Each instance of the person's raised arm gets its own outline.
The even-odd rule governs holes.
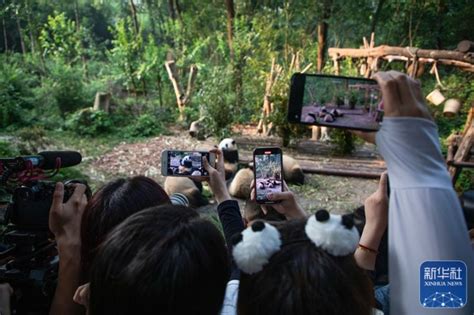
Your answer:
[[[471,291],[474,286],[473,257],[466,226],[458,199],[452,185],[441,150],[438,138],[437,126],[432,120],[422,95],[419,82],[401,73],[390,71],[377,73],[374,77],[377,81],[381,89],[385,113],[382,125],[376,136],[376,143],[379,151],[386,161],[390,182],[389,241],[389,261],[391,308],[391,314],[433,314],[433,309],[423,305],[421,288],[425,274],[420,274],[422,264],[428,261],[461,261],[468,266],[468,280],[466,284]],[[444,314],[471,315],[474,310],[474,299],[462,300],[459,308],[445,309]]]
[[[67,202],[63,204],[64,190],[64,185],[58,182],[56,185],[49,217],[49,226],[51,231],[55,236],[59,257],[59,266],[58,281],[52,304],[50,310],[50,315],[71,314],[84,314],[84,309],[73,301],[73,297],[76,290],[80,283],[81,242],[80,231],[82,215],[87,203],[87,199],[85,194],[86,186],[81,184],[76,184],[74,192]]]
[[[365,270],[374,270],[380,242],[387,227],[388,219],[388,192],[387,185],[388,179],[387,174],[385,171],[381,176],[378,188],[375,192],[366,199],[364,205],[366,221],[359,243],[359,246],[354,254],[354,257],[358,265]]]
[[[204,156],[203,160],[203,164],[209,175],[208,183],[213,193],[215,198],[219,204],[218,207],[218,212],[221,223],[223,227],[225,238],[227,244],[230,250],[232,247],[231,241],[233,236],[239,233],[245,229],[239,207],[238,202],[232,199],[228,191],[225,180],[225,173],[223,155],[221,150],[216,149],[209,151],[216,154],[217,161],[214,169],[209,163]]]

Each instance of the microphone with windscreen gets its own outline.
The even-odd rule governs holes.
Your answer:
[[[6,169],[17,172],[25,170],[31,168],[39,168],[45,170],[51,170],[78,165],[81,161],[82,157],[80,153],[75,151],[45,151],[37,154],[39,155],[22,156],[14,158],[8,158],[0,159],[0,166]]]
[[[80,153],[75,151],[45,151],[37,154],[43,158],[40,168],[47,170],[52,169],[56,169],[59,160],[60,167],[68,167],[77,165],[81,163],[82,157]]]

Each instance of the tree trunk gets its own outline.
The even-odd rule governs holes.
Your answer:
[[[169,0],[167,1],[168,5],[168,10],[171,18],[174,20],[179,19],[182,23],[181,12],[178,0]]]
[[[30,46],[31,52],[33,55],[36,51],[36,37],[34,33],[34,26],[32,25],[31,14],[31,10],[29,5],[29,1],[26,0],[25,3],[25,8],[27,20],[29,36],[30,38]]]
[[[436,22],[437,30],[436,41],[437,45],[436,49],[441,49],[443,48],[442,35],[443,34],[444,18],[445,17],[448,10],[444,0],[439,0],[437,10],[437,24]]]
[[[23,37],[22,30],[19,18],[19,13],[17,8],[15,14],[17,28],[22,51],[23,54],[26,54],[26,48]]]
[[[81,28],[79,10],[79,5],[78,0],[74,0],[74,9],[76,28],[76,32],[79,36],[80,40],[80,45],[81,49],[80,53],[83,66],[84,73],[84,77],[87,78],[88,74],[87,63],[86,57],[84,54],[84,47],[81,34]]]
[[[3,34],[4,40],[4,51],[5,53],[8,52],[9,47],[8,46],[8,41],[6,27],[5,19],[2,17]]]
[[[227,37],[229,49],[230,59],[232,65],[233,71],[233,84],[236,97],[236,103],[237,115],[239,115],[242,103],[243,103],[243,83],[242,74],[244,61],[243,54],[239,56],[235,56],[234,41],[234,27],[235,9],[233,0],[226,0],[227,22]]]
[[[318,35],[318,49],[317,68],[317,72],[321,72],[324,65],[325,56],[324,56],[326,44],[327,34],[328,25],[326,22],[322,21],[322,22],[318,23],[317,31]]]
[[[167,71],[169,78],[172,83],[175,94],[179,112],[179,121],[184,121],[184,110],[187,104],[190,102],[193,89],[198,70],[195,65],[191,65],[186,92],[185,94],[181,85],[180,85],[176,67],[176,64],[174,60],[169,60],[165,62],[165,67]]]
[[[234,54],[233,43],[233,27],[234,19],[235,15],[234,4],[233,0],[226,0],[227,20],[227,37],[230,54],[231,63],[232,62],[234,62],[234,58],[235,58]]]
[[[139,25],[137,15],[136,7],[133,1],[134,0],[129,0],[130,7],[131,11],[132,19],[134,27],[135,35],[138,36],[140,30],[139,29]]]
[[[158,36],[156,28],[156,22],[154,14],[154,5],[152,0],[146,0],[145,2],[147,6],[149,19],[150,19],[151,28],[151,32],[155,43],[156,45],[158,42]]]
[[[174,2],[173,0],[169,0],[167,1],[168,7],[168,11],[170,16],[172,20],[176,20],[176,13],[175,9]]]
[[[4,47],[4,51],[5,53],[8,52],[9,48],[8,40],[7,35],[7,31],[6,27],[5,18],[4,14],[2,14],[2,25],[3,29]],[[2,0],[2,4],[5,5],[5,0]]]
[[[370,32],[373,33],[375,33],[376,26],[379,19],[380,15],[382,11],[383,6],[386,0],[379,0],[377,7],[372,20]]]
[[[328,24],[328,20],[331,14],[332,0],[325,0],[321,2],[322,6],[322,15],[320,15],[317,28],[318,50],[317,62],[316,67],[317,65],[317,72],[321,72],[324,66],[325,60],[325,53],[327,44]]]

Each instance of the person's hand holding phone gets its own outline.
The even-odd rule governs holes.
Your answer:
[[[203,157],[203,166],[210,176],[204,179],[208,182],[210,187],[218,203],[222,203],[223,201],[230,200],[231,198],[226,185],[225,178],[225,172],[223,154],[221,150],[217,149],[212,149],[214,150],[210,150],[210,153],[214,153],[216,157],[216,163],[215,168],[211,166],[209,162],[206,157]]]
[[[375,79],[379,85],[381,90],[384,106],[384,117],[415,117],[433,120],[429,112],[423,97],[421,89],[420,82],[403,73],[395,71],[389,71],[387,72],[379,72],[374,75],[373,79]]]
[[[284,215],[288,220],[293,219],[303,218],[307,216],[306,212],[303,210],[296,200],[294,193],[290,191],[285,181],[282,181],[283,187],[283,192],[274,192],[267,195],[268,199],[275,202],[275,203],[271,205],[260,205],[261,209],[266,215],[269,207],[271,207],[279,213]],[[256,201],[255,186],[255,181],[252,181],[251,186],[251,200]]]
[[[384,117],[412,117],[433,120],[429,112],[421,90],[420,82],[403,73],[395,71],[389,71],[387,72],[377,72],[373,77],[377,82],[380,87],[382,95],[384,111]],[[352,133],[371,143],[375,143],[375,132],[363,132],[353,130]]]

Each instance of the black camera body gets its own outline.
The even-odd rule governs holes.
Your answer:
[[[14,189],[12,197],[12,202],[9,206],[6,213],[5,221],[9,222],[19,229],[43,230],[48,229],[49,217],[49,213],[55,188],[55,182],[49,181],[35,181],[28,182]],[[74,192],[74,188],[73,184],[79,183],[87,186],[86,193],[88,199],[91,194],[90,189],[85,181],[77,180],[64,181],[64,197],[63,202],[66,202]]]
[[[55,175],[61,166],[65,167],[79,164],[81,159],[80,153],[75,152],[44,152],[34,156],[0,159],[0,187],[11,197],[8,203],[0,204],[0,209],[4,209],[4,216],[2,232],[0,239],[0,283],[7,282],[13,287],[12,308],[16,314],[48,314],[56,286],[59,261],[56,244],[49,229],[49,213],[55,189],[56,183],[47,179]],[[74,183],[86,184],[86,195],[89,199],[92,192],[85,181],[77,180],[64,181],[64,195],[63,202],[67,202],[74,192]],[[46,173],[42,170],[51,170]]]

